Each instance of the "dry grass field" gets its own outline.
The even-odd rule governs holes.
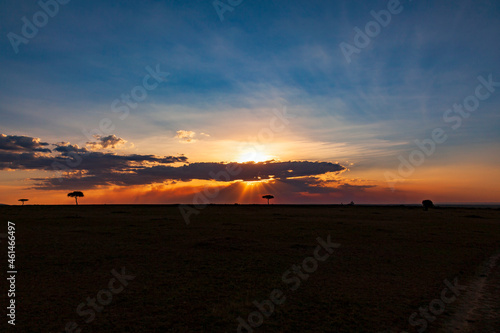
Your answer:
[[[441,296],[446,280],[463,285],[472,284],[481,274],[481,265],[500,250],[500,209],[441,208],[425,212],[417,207],[309,206],[249,205],[207,206],[186,226],[177,206],[27,206],[0,206],[1,225],[0,233],[6,233],[7,221],[16,222],[16,264],[18,271],[16,283],[16,327],[9,326],[4,313],[0,331],[37,332],[238,332],[238,316],[248,322],[251,312],[256,325],[260,319],[254,301],[265,305],[261,313],[271,309],[265,300],[280,299],[259,327],[239,328],[242,332],[417,332],[423,325],[409,325],[409,317]],[[445,326],[468,302],[463,291],[427,324],[426,332],[446,331]],[[326,242],[329,235],[332,242],[340,244],[324,261],[310,259],[318,249],[318,236]],[[7,273],[7,243],[1,238],[2,276]],[[6,308],[7,279],[1,278],[1,305]],[[97,297],[103,302],[92,307],[88,302]],[[126,275],[121,284],[115,275]],[[449,289],[446,298],[452,298],[453,294]],[[329,252],[320,248],[322,257]],[[271,296],[275,288],[282,292]],[[414,320],[422,320],[420,313]]]

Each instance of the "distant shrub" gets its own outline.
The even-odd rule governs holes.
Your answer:
[[[435,207],[432,201],[430,200],[423,200],[422,203],[424,212],[425,210],[426,212],[429,208],[433,208]]]

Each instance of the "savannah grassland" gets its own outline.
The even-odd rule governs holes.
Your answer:
[[[251,302],[267,300],[273,288],[285,291],[285,300],[255,332],[377,332],[386,330],[416,332],[408,323],[408,316],[439,296],[444,287],[443,280],[457,277],[460,284],[467,284],[477,276],[477,269],[486,259],[500,250],[500,210],[486,209],[444,208],[425,212],[416,207],[310,206],[246,205],[208,206],[186,226],[177,206],[0,206],[1,234],[6,232],[8,220],[16,223],[16,263],[18,267],[16,300],[18,304],[15,330],[8,326],[9,332],[63,332],[67,322],[75,321],[84,332],[236,332],[238,316],[245,318],[257,308]],[[112,270],[123,268],[135,277],[121,293],[114,295],[111,303],[88,324],[76,312],[77,306],[108,286]],[[293,292],[282,280],[283,273],[313,254],[319,236],[325,240],[329,234],[332,241],[341,244],[325,262],[320,262],[316,271]],[[436,332],[453,314],[462,301],[460,297],[428,327],[427,332]],[[6,272],[6,242],[1,238],[2,274]],[[2,309],[6,306],[6,280],[0,281]],[[0,328],[7,327],[7,320],[4,313]]]

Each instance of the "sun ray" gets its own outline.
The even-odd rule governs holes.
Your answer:
[[[267,180],[249,181],[243,181],[239,182],[239,189],[238,202],[245,203],[260,203],[262,195],[268,194],[274,192],[273,190],[275,181],[274,179],[265,179]]]

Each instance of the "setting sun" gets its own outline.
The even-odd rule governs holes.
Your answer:
[[[255,149],[250,148],[243,151],[242,151],[237,159],[237,162],[241,163],[250,162],[257,162],[255,163],[267,161],[274,159],[272,158],[274,157],[267,153],[262,149],[258,148],[253,148]]]

